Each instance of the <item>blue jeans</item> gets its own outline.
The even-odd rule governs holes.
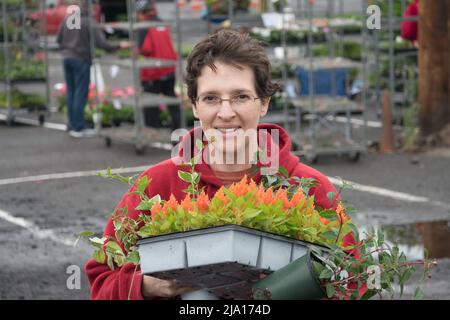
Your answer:
[[[84,60],[71,58],[63,60],[64,74],[67,88],[66,93],[66,102],[68,110],[68,130],[79,131],[85,129],[84,110],[87,103],[89,90],[90,78],[90,63]]]

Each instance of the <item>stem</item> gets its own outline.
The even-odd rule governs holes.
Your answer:
[[[343,223],[343,219],[340,218],[339,213],[338,216],[339,222],[340,224],[338,234],[336,238],[335,245],[337,245],[339,239],[341,234]]]
[[[388,250],[381,247],[379,247],[374,250],[370,252],[365,254],[363,257],[366,257],[373,254],[374,253],[387,251],[385,250]]]
[[[330,283],[330,285],[334,286],[338,286],[349,282],[353,280],[358,280],[362,278],[367,275],[365,271],[364,273],[357,274],[348,278]],[[425,265],[427,261],[421,260],[417,260],[419,261],[406,262],[396,265],[400,268],[408,266],[419,265]],[[387,273],[394,271],[396,269],[392,267],[384,271]],[[380,265],[381,269],[383,269],[383,265]]]
[[[133,284],[137,270],[138,264],[136,264],[135,267],[133,274],[132,279],[130,286],[130,289],[128,295],[128,300],[130,300],[131,293],[133,285]]]

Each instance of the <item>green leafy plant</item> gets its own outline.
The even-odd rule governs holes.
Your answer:
[[[417,266],[423,266],[422,282],[427,277],[431,277],[430,269],[437,264],[436,260],[427,259],[415,261],[408,261],[404,253],[400,251],[397,245],[391,246],[384,241],[384,234],[379,230],[365,233],[365,238],[360,241],[356,232],[356,244],[346,247],[345,250],[336,246],[329,246],[329,250],[325,252],[317,248],[311,248],[314,256],[313,269],[321,284],[325,288],[328,298],[349,299],[370,299],[377,294],[381,299],[386,292],[393,299],[395,295],[393,285],[398,285],[400,289],[399,297],[403,295],[404,287],[415,271]],[[423,296],[420,287],[416,287],[414,298],[420,300]]]
[[[211,199],[199,188],[200,174],[194,170],[202,153],[203,145],[202,141],[196,141],[196,146],[199,151],[189,162],[181,164],[178,173],[179,178],[188,184],[185,198],[179,202],[173,195],[165,201],[158,194],[150,198],[146,191],[152,181],[146,176],[136,177],[125,177],[108,169],[98,175],[106,178],[118,180],[133,186],[131,194],[139,196],[140,202],[135,209],[140,212],[138,219],[129,218],[127,207],[117,209],[112,216],[116,236],[99,238],[89,231],[81,233],[79,237],[87,240],[94,248],[93,258],[99,263],[105,263],[112,269],[131,262],[138,267],[140,259],[136,244],[139,239],[153,236],[230,224],[240,225],[322,245],[327,250],[311,249],[314,257],[313,269],[326,291],[329,298],[350,299],[368,299],[385,291],[393,293],[392,285],[397,282],[400,286],[402,294],[404,285],[410,278],[416,265],[423,265],[426,274],[436,262],[427,260],[412,262],[407,262],[406,257],[397,247],[386,244],[382,232],[377,232],[376,238],[368,233],[364,239],[359,240],[359,231],[346,211],[352,212],[351,206],[347,209],[339,198],[341,191],[349,186],[344,180],[337,193],[330,192],[327,196],[330,201],[337,204],[333,209],[323,209],[315,204],[314,196],[309,195],[310,189],[317,187],[316,180],[308,178],[290,177],[286,169],[280,168],[276,174],[263,176],[260,184],[256,184],[253,180],[248,181],[246,177],[229,187],[221,187]],[[372,265],[380,270],[380,287],[368,288],[371,275],[368,271]],[[257,152],[258,159],[264,160],[263,152]],[[417,291],[416,297],[422,296],[421,292]]]
[[[15,109],[17,109],[43,107],[45,106],[45,98],[38,94],[28,94],[14,88],[11,92],[11,106]],[[6,93],[0,91],[0,108],[7,108],[6,101]]]

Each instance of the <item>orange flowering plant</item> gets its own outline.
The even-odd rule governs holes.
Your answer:
[[[424,261],[408,263],[404,254],[400,253],[397,246],[390,247],[384,241],[383,236],[379,231],[376,236],[368,234],[364,240],[359,240],[359,231],[346,211],[352,211],[333,193],[328,194],[328,199],[336,201],[335,209],[324,209],[316,206],[314,196],[309,195],[309,188],[316,186],[313,179],[290,177],[284,168],[280,168],[278,174],[271,176],[264,176],[259,184],[244,176],[241,181],[228,187],[221,187],[211,199],[203,190],[199,190],[200,175],[194,169],[200,158],[198,154],[189,162],[181,165],[190,167],[190,171],[178,170],[179,179],[188,183],[189,187],[185,190],[186,196],[179,201],[172,195],[165,201],[158,195],[151,198],[145,192],[151,182],[146,175],[138,179],[115,174],[108,168],[105,174],[98,174],[104,177],[119,180],[135,186],[132,193],[140,197],[141,203],[134,209],[141,212],[138,219],[129,219],[127,207],[118,209],[112,214],[115,231],[115,237],[96,238],[88,231],[80,233],[80,238],[86,238],[95,248],[93,258],[100,263],[107,263],[111,269],[130,262],[138,266],[140,260],[136,244],[139,239],[146,237],[230,224],[234,224],[269,232],[325,246],[329,250],[312,249],[313,261],[311,266],[329,298],[352,299],[369,298],[384,291],[393,292],[392,285],[397,277],[402,292],[404,284],[414,272],[413,265],[424,264],[426,272],[436,262]],[[382,271],[379,286],[367,288],[371,278],[373,266]],[[203,146],[199,141],[197,147],[200,151]],[[345,181],[338,193],[347,186]],[[420,296],[422,292],[416,292],[416,296]]]

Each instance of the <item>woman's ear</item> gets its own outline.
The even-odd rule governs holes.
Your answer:
[[[199,118],[196,106],[195,104],[192,104],[192,108],[194,117],[197,119],[199,119]]]
[[[264,117],[267,114],[270,102],[271,97],[266,97],[268,98],[264,98],[261,100],[261,104],[260,117]]]

